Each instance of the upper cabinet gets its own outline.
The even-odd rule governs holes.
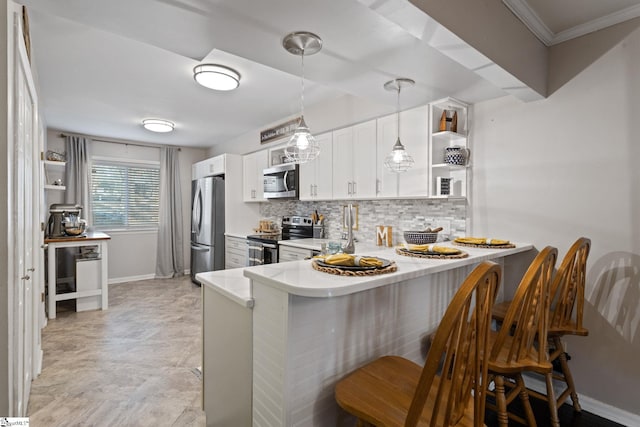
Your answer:
[[[383,117],[377,120],[377,161],[376,165],[377,171],[377,197],[381,198],[404,197],[427,197],[429,193],[429,155],[428,142],[429,138],[428,109],[427,105],[400,112],[400,140],[414,160],[414,164],[408,171],[401,173],[390,172],[384,165],[384,159],[391,151],[398,137],[398,114]]]
[[[371,199],[376,197],[376,164],[377,160],[376,145],[376,119],[339,130],[333,132],[333,199]]]
[[[320,148],[320,152],[318,156],[315,160],[301,164],[300,167],[300,189],[299,196],[300,200],[331,200],[333,196],[333,132],[327,132],[327,133],[316,135],[315,138]]]
[[[453,198],[451,197],[462,198],[467,197],[468,171],[470,156],[468,132],[468,126],[469,108],[468,104],[452,98],[445,98],[429,105],[430,133],[429,137],[430,177],[431,186],[430,193],[431,197]]]
[[[265,201],[264,195],[263,172],[268,166],[268,154],[267,150],[263,150],[248,154],[243,156],[243,200],[246,202],[256,202]]]

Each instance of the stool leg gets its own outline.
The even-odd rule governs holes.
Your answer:
[[[518,386],[519,390],[519,395],[524,408],[528,426],[531,427],[536,427],[536,423],[532,408],[529,399],[528,393],[522,376],[519,373],[516,377],[516,382]],[[558,425],[553,427],[559,427]]]
[[[562,351],[559,356],[559,358],[563,375],[568,388],[569,390],[575,412],[581,412],[581,407],[579,403],[578,397],[573,379],[568,363],[566,356],[565,350],[559,337],[554,337],[554,345],[558,346]]]
[[[560,427],[558,416],[557,403],[555,396],[555,392],[553,386],[552,376],[552,372],[545,374],[547,393],[547,398],[550,412],[551,424],[554,427]]]
[[[497,408],[498,422],[500,427],[508,427],[508,419],[506,399],[504,381],[504,377],[500,375],[496,375],[494,378],[495,388],[495,395]]]

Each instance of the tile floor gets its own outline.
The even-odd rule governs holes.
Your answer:
[[[44,355],[42,374],[32,383],[28,412],[31,427],[78,426],[205,426],[205,416],[201,408],[201,383],[196,370],[201,364],[201,289],[191,283],[188,276],[175,279],[137,281],[109,286],[109,310],[75,313],[73,301],[58,303],[57,318],[49,321],[41,336]]]

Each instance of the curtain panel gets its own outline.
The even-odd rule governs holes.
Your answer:
[[[179,149],[172,147],[161,147],[160,152],[160,198],[158,240],[157,246],[156,277],[161,278],[169,278],[184,274],[183,231],[182,198],[181,193],[179,161]]]

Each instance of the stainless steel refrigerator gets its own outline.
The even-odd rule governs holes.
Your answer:
[[[194,283],[200,284],[195,278],[196,273],[224,269],[224,237],[225,227],[224,204],[224,178],[215,176],[197,179],[192,181],[191,204],[192,209],[191,222],[191,257],[190,266],[191,278]]]

